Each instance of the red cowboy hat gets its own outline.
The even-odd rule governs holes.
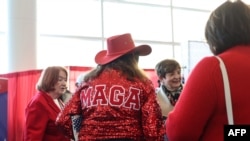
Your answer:
[[[133,52],[138,52],[139,54],[139,56],[145,56],[151,53],[152,50],[150,46],[148,45],[141,45],[136,47],[131,36],[132,35],[128,33],[126,34],[118,35],[110,37],[107,40],[107,50],[103,50],[97,53],[95,57],[95,62],[98,64],[103,65],[108,63],[128,53]]]

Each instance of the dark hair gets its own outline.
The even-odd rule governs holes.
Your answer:
[[[135,52],[133,53],[126,54],[111,62],[107,64],[103,65],[99,65],[94,69],[87,74],[86,75],[84,79],[85,83],[86,82],[95,78],[99,76],[103,71],[107,71],[112,69],[120,71],[121,73],[127,77],[127,80],[132,81],[136,80],[134,79],[139,79],[143,81],[148,80],[148,79],[143,70],[138,68],[138,62],[139,54]]]
[[[246,4],[239,0],[238,0],[234,2],[228,1],[225,2],[213,11],[210,16],[207,22],[205,30],[205,36],[208,43],[210,47],[211,52],[215,55],[219,54],[230,48],[231,48],[237,45],[246,45],[250,44],[250,9]]]
[[[53,67],[48,67],[42,72],[40,77],[37,83],[36,88],[40,91],[49,92],[54,90],[54,87],[55,85],[58,81],[59,76],[59,72],[62,71],[66,73],[66,77],[68,78],[68,73],[66,69],[66,68],[58,66],[51,66]]]
[[[178,68],[181,69],[180,65],[176,60],[172,59],[165,59],[163,60],[158,63],[157,64],[155,67],[156,72],[158,77],[161,78],[165,78],[165,77],[167,73],[171,73],[176,69]]]

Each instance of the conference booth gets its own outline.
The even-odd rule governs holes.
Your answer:
[[[25,71],[17,72],[5,74],[0,74],[0,78],[5,78],[0,80],[0,118],[0,140],[2,141],[6,140],[7,141],[22,141],[23,135],[23,126],[25,122],[25,109],[28,103],[32,97],[36,92],[36,88],[35,87],[38,80],[42,71],[43,70],[29,70]],[[69,74],[68,86],[70,91],[73,92],[75,91],[75,83],[78,76],[92,69],[91,67],[69,66],[65,66],[68,70]],[[153,69],[144,69],[149,78],[151,79],[155,87],[158,87],[157,81],[157,77]]]

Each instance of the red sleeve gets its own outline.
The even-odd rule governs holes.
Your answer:
[[[30,105],[29,106],[26,110],[26,127],[24,136],[25,140],[26,141],[42,141],[43,139],[44,134],[46,129],[47,123],[49,118],[48,118],[47,114],[45,114],[43,113],[47,113],[43,106],[39,103],[34,104],[34,103]]]
[[[72,138],[73,140],[74,136],[72,126],[72,121],[71,116],[76,115],[82,115],[81,101],[80,99],[81,89],[86,88],[85,86],[80,89],[76,91],[76,92],[70,100],[65,106],[64,108],[59,114],[56,120],[56,125],[62,129],[68,137]]]
[[[145,92],[144,96],[148,97],[145,100],[145,101],[142,106],[142,122],[143,130],[146,141],[162,141],[163,139],[163,135],[165,130],[163,126],[162,116],[161,112],[160,107],[156,99],[156,95],[155,92],[154,87],[147,92]]]
[[[213,113],[216,106],[217,98],[215,94],[215,81],[220,82],[219,70],[218,66],[218,61],[214,58],[205,58],[200,61],[191,73],[185,85],[178,101],[173,110],[169,115],[166,122],[166,132],[169,140],[174,141],[185,141],[183,140],[194,141],[199,140],[205,127],[207,122]]]

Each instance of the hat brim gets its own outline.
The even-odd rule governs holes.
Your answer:
[[[126,54],[133,52],[138,52],[139,54],[139,56],[144,56],[149,55],[152,51],[151,47],[148,45],[142,45],[138,46],[134,48],[123,52],[119,54],[111,55],[107,55],[107,50],[105,50],[98,52],[96,56],[95,57],[95,62],[100,65],[103,65],[108,63]]]

